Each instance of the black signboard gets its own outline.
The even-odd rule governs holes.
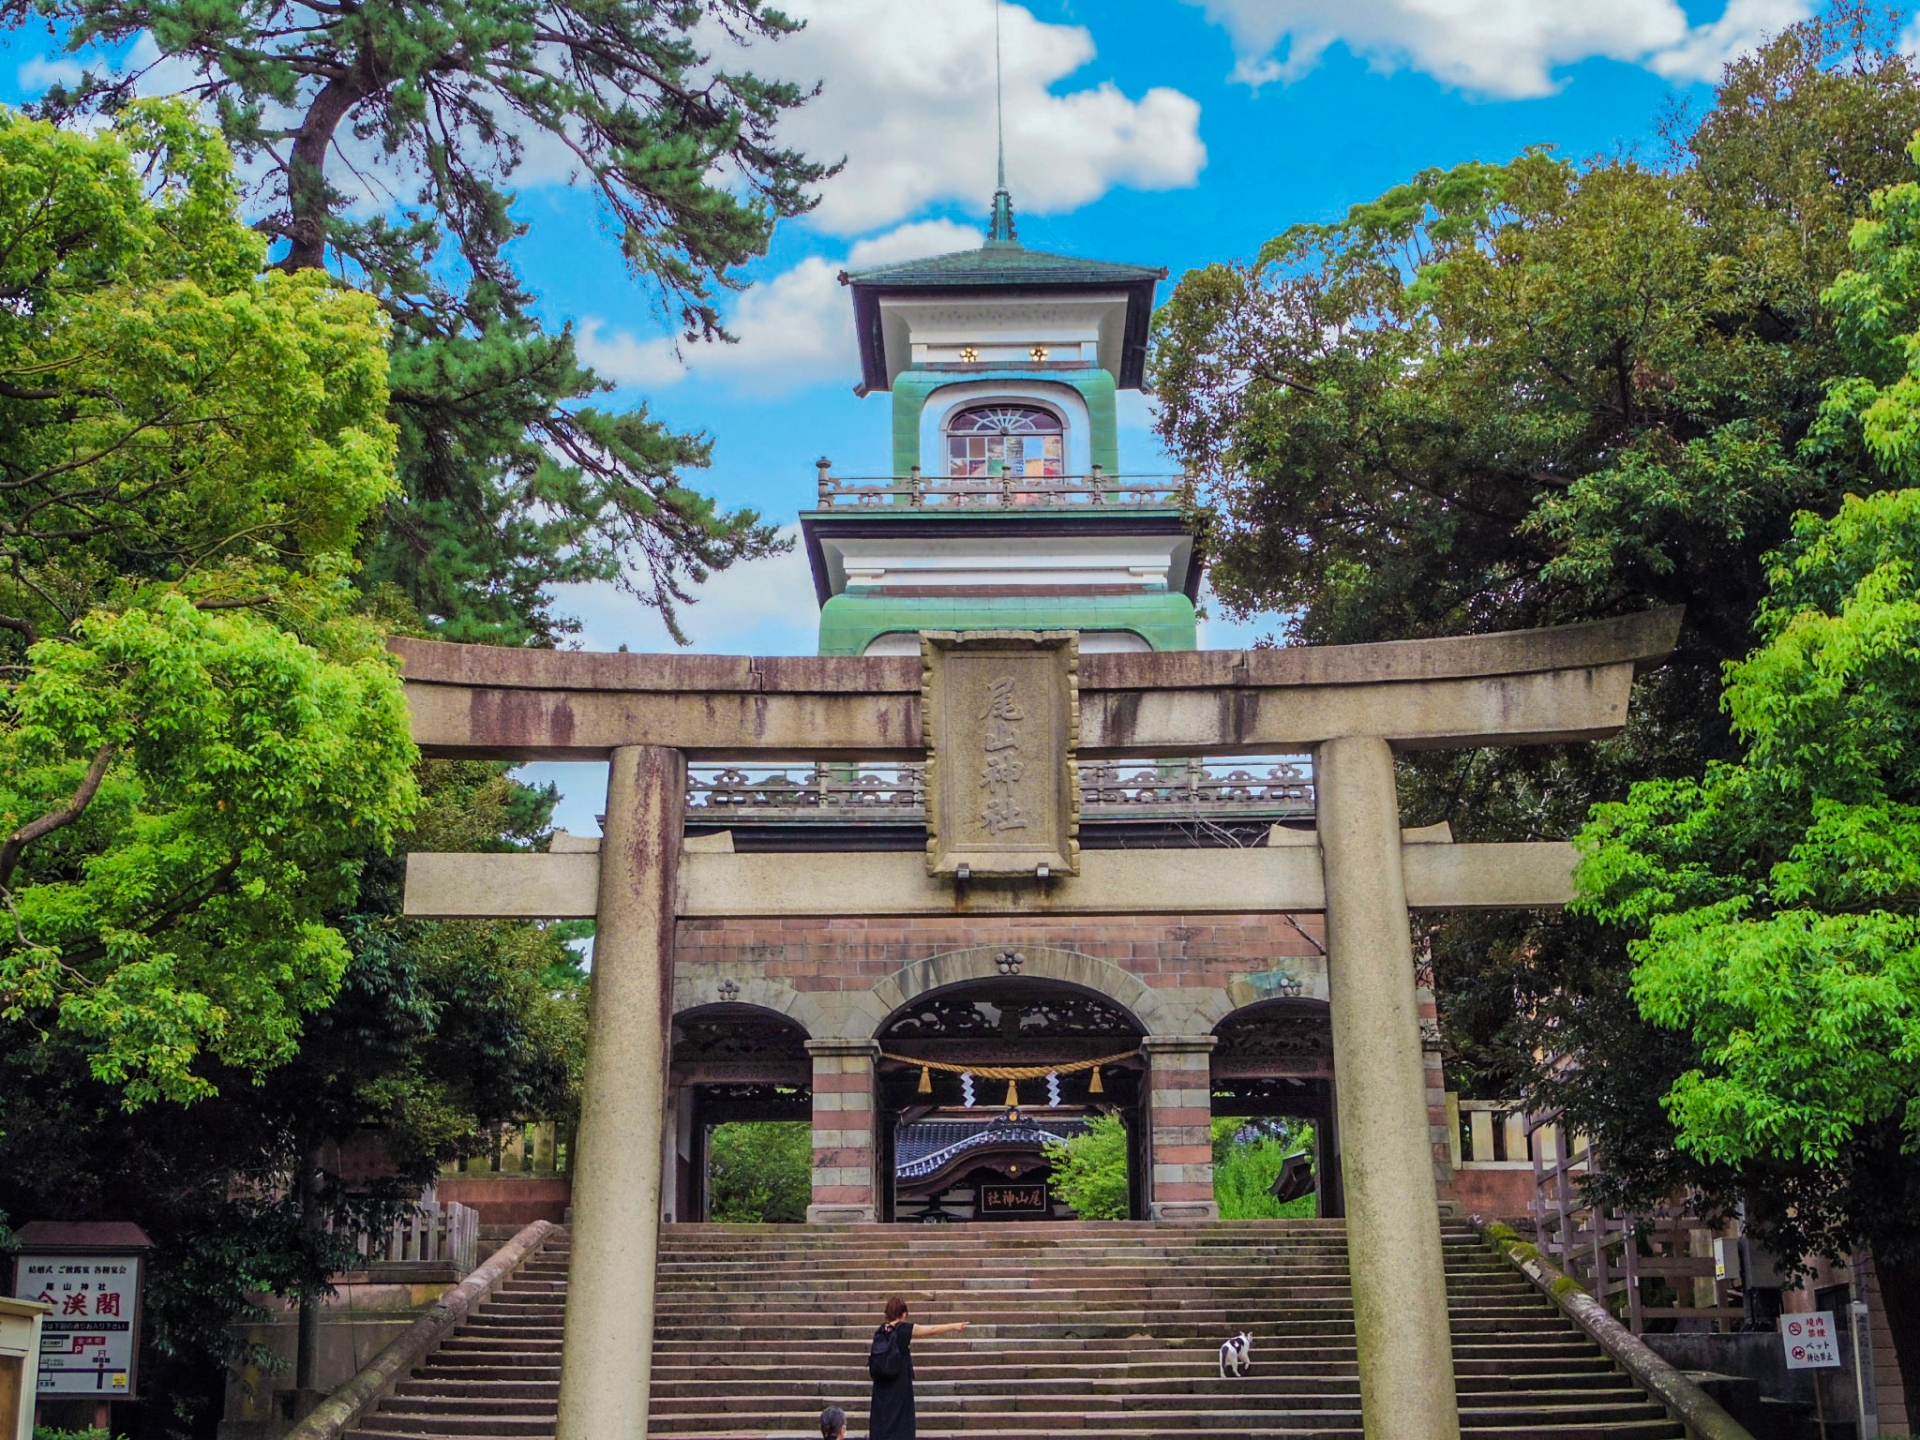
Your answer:
[[[1002,1182],[983,1184],[978,1189],[977,1217],[984,1219],[1045,1217],[1051,1212],[1046,1184],[1039,1182]]]

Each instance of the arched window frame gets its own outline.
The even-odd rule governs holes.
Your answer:
[[[958,478],[982,478],[1001,473],[1002,466],[1023,479],[1059,478],[1067,474],[1068,419],[1056,406],[1025,395],[998,397],[977,397],[957,406],[944,417],[942,428],[947,475]],[[967,420],[996,411],[1046,417],[1052,427],[1023,432],[1006,428],[999,429],[969,428]],[[1018,468],[1007,464],[1008,440],[1016,437],[1022,442]],[[1040,455],[1027,453],[1029,440],[1038,440]]]

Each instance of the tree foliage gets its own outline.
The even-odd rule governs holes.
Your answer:
[[[795,25],[757,0],[700,0],[677,6],[580,4],[577,0],[502,0],[478,7],[448,3],[298,4],[257,0],[6,0],[0,14],[62,23],[74,52],[151,36],[162,62],[193,75],[183,92],[208,105],[257,184],[249,200],[286,271],[332,268],[380,298],[393,322],[392,396],[404,489],[366,545],[368,585],[395,589],[415,611],[456,639],[546,644],[572,624],[553,613],[544,587],[560,581],[611,580],[671,614],[705,572],[770,550],[776,536],[751,510],[725,512],[681,482],[680,471],[706,463],[708,439],[675,433],[639,407],[612,413],[592,403],[607,387],[579,362],[570,328],[546,332],[510,251],[524,229],[510,187],[519,175],[560,171],[593,194],[628,266],[691,340],[723,340],[715,299],[766,246],[774,221],[810,208],[805,188],[829,172],[779,143],[778,123],[807,93],[713,59],[704,47],[774,42]],[[141,77],[100,72],[49,93],[42,107],[53,116],[121,105]]]
[[[226,149],[172,106],[139,106],[105,137],[78,137],[14,115],[0,115],[0,227],[17,239],[0,261],[0,554],[0,647],[12,642],[0,711],[0,1002],[6,1016],[86,1041],[93,1069],[131,1104],[209,1094],[205,1062],[259,1072],[290,1055],[304,1014],[326,1003],[346,966],[347,945],[325,916],[352,899],[361,851],[386,844],[414,807],[411,748],[397,677],[375,631],[344,608],[345,552],[391,485],[381,322],[375,307],[316,276],[258,275],[261,242],[237,221]]]
[[[1215,1197],[1222,1220],[1308,1218],[1316,1214],[1316,1195],[1309,1194],[1281,1203],[1271,1192],[1287,1157],[1311,1150],[1313,1139],[1312,1127],[1287,1119],[1215,1117],[1211,1123]]]
[[[714,1126],[708,1141],[709,1218],[715,1222],[804,1224],[812,1194],[812,1131],[809,1122],[769,1122],[733,1122]]]
[[[1605,744],[1415,756],[1401,762],[1407,823],[1449,822],[1465,840],[1570,836],[1594,801],[1620,798],[1633,777],[1689,774],[1736,751],[1717,703],[1721,664],[1751,649],[1769,553],[1788,539],[1793,515],[1895,482],[1857,435],[1824,420],[1828,384],[1855,371],[1838,313],[1820,300],[1845,260],[1852,213],[1872,192],[1907,178],[1903,138],[1920,125],[1920,76],[1865,9],[1841,10],[1792,28],[1728,67],[1713,104],[1691,129],[1676,121],[1670,169],[1618,157],[1577,167],[1536,148],[1507,163],[1424,172],[1332,225],[1292,228],[1250,265],[1217,265],[1186,275],[1159,320],[1152,367],[1162,397],[1161,433],[1190,469],[1211,477],[1219,514],[1214,580],[1229,605],[1286,611],[1293,640],[1366,641],[1575,621],[1670,603],[1687,607],[1678,654],[1639,682],[1627,731]],[[1561,1094],[1624,1170],[1661,1185],[1708,1178],[1672,1141],[1656,1099],[1688,1060],[1685,1040],[1648,1028],[1630,997],[1624,947],[1584,916],[1447,916],[1428,925],[1451,1073],[1496,1098],[1543,1079],[1532,1058],[1541,1048],[1597,1061],[1558,1076]]]
[[[1688,1035],[1699,1054],[1664,1097],[1681,1149],[1746,1176],[1750,1219],[1789,1253],[1873,1251],[1904,1371],[1920,1375],[1920,1244],[1912,1220],[1920,1205],[1920,644],[1920,488],[1850,500],[1831,521],[1806,516],[1779,562],[1760,623],[1764,644],[1729,670],[1724,702],[1746,751],[1741,761],[1711,764],[1702,776],[1641,782],[1623,802],[1598,806],[1582,838],[1581,907],[1633,936],[1633,996],[1650,1022]],[[1790,1179],[1782,1191],[1765,1183],[1783,1171]]]
[[[1920,92],[1910,60],[1894,51],[1853,53],[1833,22],[1809,22],[1733,65],[1681,168],[1667,173],[1625,158],[1580,167],[1537,147],[1508,162],[1425,171],[1333,224],[1295,226],[1269,242],[1253,264],[1217,264],[1185,276],[1159,318],[1153,364],[1162,436],[1222,502],[1213,581],[1230,608],[1286,611],[1294,638],[1323,643],[1531,626],[1663,604],[1687,605],[1690,650],[1713,663],[1746,647],[1765,552],[1784,539],[1796,509],[1837,498],[1851,457],[1800,451],[1838,362],[1835,332],[1818,299],[1840,262],[1851,217],[1845,202],[1902,178],[1904,137],[1920,122]],[[1791,167],[1764,168],[1778,151],[1796,152]]]
[[[1117,1115],[1108,1114],[1089,1117],[1084,1131],[1063,1141],[1047,1141],[1042,1150],[1051,1169],[1050,1192],[1069,1205],[1079,1218],[1089,1220],[1127,1219],[1130,1213],[1129,1138],[1125,1125]]]
[[[558,927],[396,919],[403,869],[397,857],[368,859],[355,912],[335,917],[350,952],[340,983],[326,1006],[305,1016],[297,1053],[263,1074],[202,1064],[212,1092],[189,1102],[163,1099],[126,1111],[120,1087],[95,1077],[90,1044],[71,1034],[0,1020],[0,1144],[19,1162],[0,1167],[0,1214],[17,1218],[133,1220],[152,1237],[143,1338],[144,1386],[159,1399],[141,1411],[142,1435],[210,1435],[220,1417],[228,1363],[265,1360],[238,1345],[229,1322],[255,1315],[258,1294],[323,1295],[360,1227],[378,1228],[406,1208],[446,1161],[483,1150],[488,1126],[503,1118],[565,1117],[573,1111],[585,1034],[585,981]],[[401,846],[497,848],[538,838],[547,810],[488,764],[434,762],[423,768],[423,804]],[[392,1161],[384,1178],[348,1185],[333,1162],[333,1144],[376,1145]],[[320,1189],[305,1196],[294,1181],[319,1153]],[[332,1228],[307,1224],[310,1203]]]
[[[1635,937],[1633,995],[1648,1020],[1691,1038],[1699,1054],[1665,1096],[1680,1148],[1751,1177],[1752,1210],[1796,1249],[1839,1254],[1863,1244],[1875,1253],[1905,1371],[1920,1374],[1920,1276],[1913,1215],[1920,1206],[1920,488],[1848,499],[1831,519],[1801,515],[1792,541],[1770,564],[1770,591],[1756,618],[1762,644],[1728,669],[1722,703],[1744,748],[1739,760],[1709,765],[1702,775],[1639,783],[1622,803],[1599,806],[1582,837],[1581,908]],[[1831,386],[1817,442],[1864,445],[1890,476],[1920,482],[1920,185],[1910,181],[1878,194],[1852,237],[1854,268],[1840,274],[1826,295],[1858,371]],[[1765,1181],[1785,1170],[1785,1193]]]
[[[1665,164],[1624,156],[1575,165],[1537,148],[1510,161],[1423,172],[1334,224],[1291,228],[1250,264],[1212,266],[1185,277],[1158,322],[1152,371],[1162,397],[1161,434],[1218,501],[1215,582],[1229,607],[1286,611],[1288,639],[1366,641],[1572,622],[1666,604],[1686,607],[1679,651],[1662,671],[1641,678],[1627,730],[1605,744],[1403,758],[1400,778],[1407,823],[1449,820],[1466,840],[1571,836],[1596,802],[1625,802],[1634,780],[1666,781],[1699,801],[1752,756],[1743,737],[1755,717],[1719,706],[1723,664],[1771,652],[1779,614],[1813,604],[1814,566],[1788,585],[1779,572],[1817,543],[1796,516],[1842,517],[1911,478],[1904,400],[1915,320],[1904,240],[1911,210],[1895,191],[1849,252],[1849,230],[1872,196],[1911,177],[1904,145],[1920,124],[1920,78],[1879,11],[1841,5],[1731,62],[1706,113],[1672,122]],[[1723,990],[1655,979],[1632,963],[1622,931],[1591,914],[1448,916],[1422,923],[1435,971],[1449,1072],[1490,1097],[1529,1092],[1597,1140],[1607,1160],[1600,1199],[1636,1206],[1688,1187],[1733,1202],[1792,1254],[1915,1201],[1898,1131],[1864,1121],[1865,1054],[1843,1063],[1832,1124],[1860,1124],[1847,1185],[1813,1157],[1733,1160],[1740,1147],[1682,1138],[1662,1101],[1689,1074],[1729,1078],[1689,1025],[1654,1024],[1702,1003],[1739,1031]],[[1836,809],[1816,845],[1866,861],[1876,841]],[[1698,826],[1706,850],[1758,842],[1730,811]],[[1838,620],[1854,580],[1836,581],[1814,608]],[[1717,1115],[1732,1092],[1710,1085],[1689,1093]]]

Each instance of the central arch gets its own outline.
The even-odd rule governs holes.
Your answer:
[[[1103,1117],[1116,1117],[1127,1136],[1129,1218],[1144,1210],[1141,1108],[1144,1075],[1140,1047],[1151,1025],[1135,1008],[1156,1009],[1151,989],[1116,965],[1050,947],[980,946],[903,966],[881,990],[897,1000],[875,1026],[879,1218],[906,1221],[1066,1218],[1074,1213],[1051,1187],[1047,1142],[1072,1138]],[[1049,1072],[1021,1077],[992,1073],[1004,1067]]]
[[[1009,943],[965,947],[909,963],[874,984],[867,1009],[874,1038],[902,1009],[929,992],[977,981],[1014,977],[1050,981],[1101,996],[1122,1008],[1138,1021],[1143,1034],[1185,1033],[1190,1028],[1155,987],[1110,961],[1054,946]],[[1215,1016],[1198,1022],[1197,1033],[1207,1033]]]

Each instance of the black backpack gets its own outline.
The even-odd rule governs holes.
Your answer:
[[[876,1382],[896,1380],[905,1372],[906,1360],[899,1343],[899,1337],[895,1326],[884,1325],[876,1330],[870,1344],[868,1368],[871,1379]]]

